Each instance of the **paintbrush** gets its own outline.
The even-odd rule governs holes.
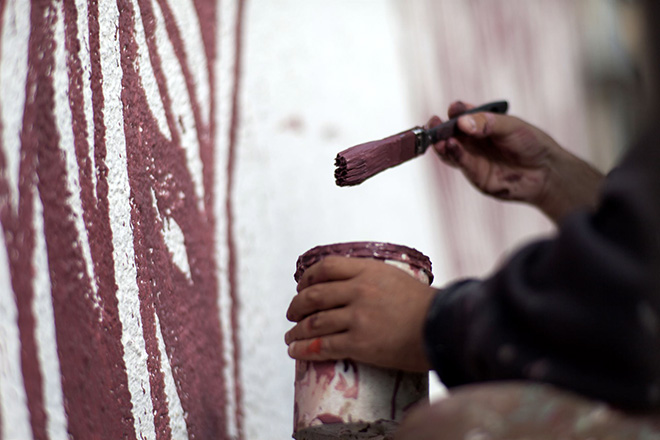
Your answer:
[[[446,140],[459,133],[457,126],[457,118],[465,114],[483,112],[506,113],[508,106],[507,101],[497,101],[471,109],[430,129],[426,129],[419,126],[381,140],[364,143],[344,150],[337,155],[335,161],[335,178],[337,186],[352,186],[357,185],[385,169],[393,167],[425,153],[429,146],[442,140]]]

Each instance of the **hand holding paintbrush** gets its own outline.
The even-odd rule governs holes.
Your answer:
[[[400,164],[406,161],[423,154],[429,146],[442,140],[446,140],[458,133],[457,122],[458,116],[430,129],[417,127],[378,141],[369,142],[352,147],[339,153],[335,160],[335,177],[337,186],[352,186],[357,185],[376,174],[386,169]],[[508,106],[507,101],[498,101],[468,110],[462,114],[485,112],[506,113]]]
[[[506,103],[495,103],[471,109],[464,103],[456,102],[449,107],[450,120],[442,124],[436,116],[430,120],[428,129],[416,128],[385,139],[350,148],[338,154],[337,165],[344,167],[336,172],[338,185],[356,185],[379,172],[422,154],[432,144],[441,159],[449,165],[459,168],[470,182],[482,193],[503,200],[524,202],[536,207],[557,223],[578,207],[596,206],[599,187],[603,177],[600,172],[562,147],[547,133],[517,117],[498,114],[505,111]],[[466,114],[476,114],[463,119]]]

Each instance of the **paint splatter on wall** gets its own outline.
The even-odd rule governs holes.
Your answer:
[[[242,435],[236,319],[235,280],[233,269],[231,199],[216,189],[215,165],[224,164],[231,171],[236,121],[236,101],[230,99],[224,122],[219,124],[216,88],[236,97],[238,81],[242,3],[192,0],[1,1],[0,106],[0,217],[2,225],[0,263],[0,439],[113,438],[225,438]],[[218,242],[230,249],[220,262],[215,248]],[[228,267],[228,282],[220,280],[219,263]],[[225,190],[230,191],[232,172],[223,173]],[[218,45],[233,48],[218,59]],[[214,213],[225,215],[220,229]],[[232,66],[218,74],[217,63]],[[219,284],[228,284],[221,299]]]

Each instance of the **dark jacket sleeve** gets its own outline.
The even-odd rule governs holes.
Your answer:
[[[564,221],[554,238],[530,244],[518,252],[489,279],[460,281],[438,292],[432,304],[425,326],[425,341],[429,359],[445,385],[449,387],[478,381],[524,379],[546,382],[626,408],[651,408],[660,405],[660,136],[650,134],[631,150],[621,165],[607,176],[598,210],[575,212]]]

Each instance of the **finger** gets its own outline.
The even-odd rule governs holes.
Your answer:
[[[453,138],[441,141],[433,145],[434,149],[444,163],[453,167],[459,167],[461,159],[466,153],[462,145]]]
[[[362,269],[364,262],[357,258],[351,258],[336,256],[328,256],[305,271],[298,284],[297,289],[299,292],[312,285],[329,281],[335,281],[348,279],[357,275]]]
[[[285,343],[288,345],[294,341],[309,339],[343,332],[349,329],[351,321],[345,309],[342,308],[318,312],[311,315],[305,318],[285,334]]]
[[[348,333],[340,333],[316,338],[292,342],[288,348],[288,355],[295,359],[313,361],[334,360],[345,359],[351,357],[348,350],[349,344],[348,345],[349,338]]]
[[[500,169],[497,164],[492,164],[491,160],[482,155],[471,154],[461,143],[453,138],[446,141],[447,144],[439,155],[444,162],[451,166],[461,169],[466,178],[474,184],[479,190],[488,195],[501,199],[507,200],[511,199],[511,189],[502,183],[503,178],[498,177],[504,173]],[[509,187],[512,181],[519,177],[513,173],[505,182]]]
[[[457,125],[460,131],[474,138],[479,139],[490,137],[503,137],[512,133],[523,125],[522,121],[515,117],[488,112],[482,112],[458,117]]]
[[[479,189],[483,190],[484,186],[492,179],[492,165],[489,159],[482,155],[470,153],[461,142],[451,137],[447,142],[446,150],[445,154],[447,163],[455,167],[459,167],[469,181],[473,182]]]
[[[456,165],[452,162],[447,159],[449,159],[447,155],[447,147],[446,149],[447,141],[445,140],[441,140],[432,146],[439,158],[448,165],[452,166]]]
[[[345,282],[335,281],[337,282],[327,282],[308,287],[296,295],[292,300],[287,311],[287,319],[294,322],[298,322],[310,315],[317,312],[337,308],[347,305],[350,301],[351,295],[349,287]]]
[[[442,122],[441,118],[435,115],[434,114],[424,126],[425,129],[429,129],[439,125],[443,123]]]
[[[449,118],[454,118],[475,107],[474,105],[460,101],[454,101],[450,106],[448,110],[448,114]]]
[[[451,161],[449,157],[446,153],[446,140],[442,140],[432,145],[434,149],[442,160],[449,165],[454,166],[456,165]],[[429,129],[442,124],[442,120],[437,116],[432,116],[424,127],[425,129]]]

